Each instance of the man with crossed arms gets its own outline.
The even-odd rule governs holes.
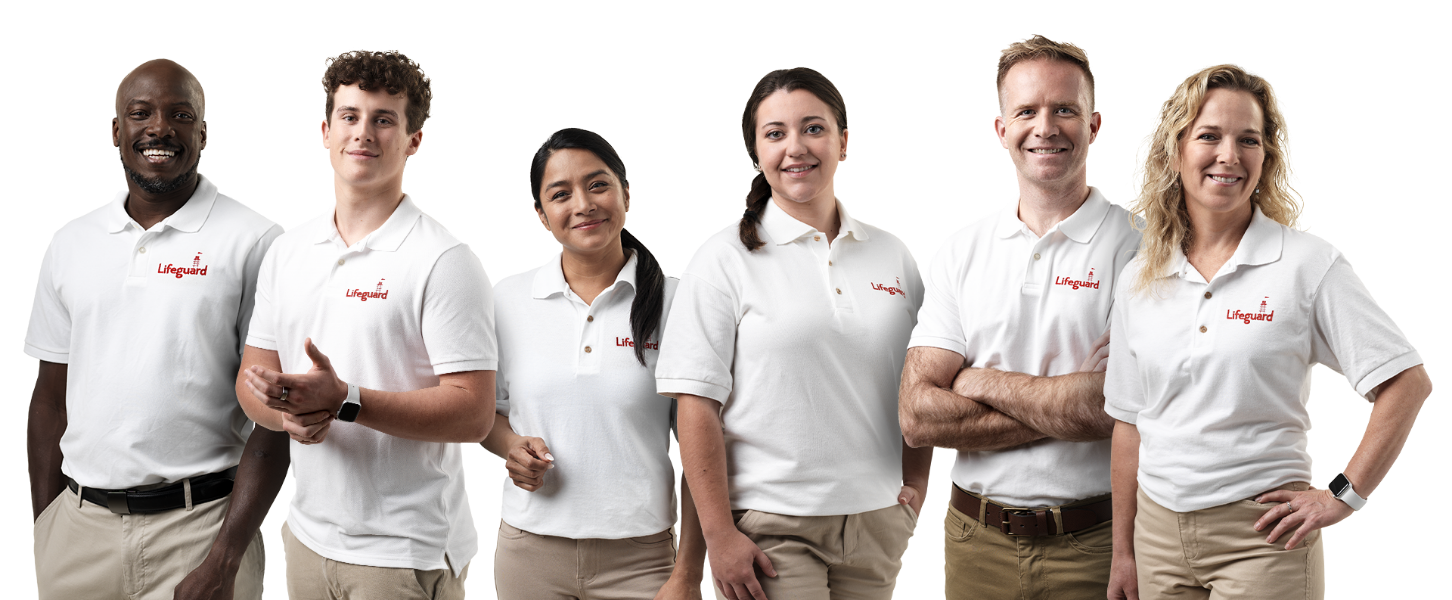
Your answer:
[[[998,64],[1000,115],[994,121],[999,140],[1015,163],[1020,197],[996,215],[958,231],[938,254],[926,276],[925,301],[909,345],[902,382],[900,416],[905,439],[912,445],[958,449],[946,527],[947,597],[951,599],[1105,599],[1112,547],[1109,462],[1112,421],[1102,408],[1114,279],[1133,255],[1140,239],[1123,208],[1109,204],[1086,180],[1086,154],[1100,127],[1087,57],[1079,48],[1038,36],[1007,47]]]

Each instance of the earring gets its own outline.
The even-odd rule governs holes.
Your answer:
[[[847,156],[845,152],[842,152],[840,156],[839,161],[841,160],[845,160],[845,159]]]
[[[1260,192],[1260,188],[1256,188],[1254,191],[1255,194],[1259,194]]]

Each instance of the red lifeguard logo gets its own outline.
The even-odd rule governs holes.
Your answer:
[[[905,296],[905,291],[901,287],[900,278],[895,278],[896,286],[887,286],[883,284],[869,282],[873,290],[885,291],[891,295],[901,295]]]
[[[631,338],[627,337],[623,338],[617,337],[615,339],[617,347],[634,347],[637,345]],[[649,340],[639,345],[648,350],[659,350],[659,341],[649,341]]]
[[[355,288],[346,290],[345,297],[352,298],[357,298],[361,301],[366,301],[370,299],[387,299],[389,291],[383,289],[383,283],[384,279],[380,279],[376,286],[374,291],[370,292]]]
[[[1253,313],[1243,312],[1239,310],[1227,310],[1227,320],[1238,320],[1248,325],[1253,321],[1273,322],[1274,310],[1268,310],[1268,297],[1264,297],[1257,311]]]
[[[207,276],[208,265],[202,265],[200,261],[202,253],[198,252],[194,258],[191,267],[181,266],[177,266],[173,264],[158,264],[158,274],[165,274],[174,275],[175,278],[180,279],[186,276]]]
[[[1083,288],[1096,290],[1100,288],[1101,282],[1095,279],[1095,270],[1092,266],[1084,280],[1078,280],[1063,276],[1056,276],[1055,285],[1062,286],[1068,286],[1075,290]]]

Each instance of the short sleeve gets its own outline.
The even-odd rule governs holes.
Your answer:
[[[68,364],[71,333],[71,321],[69,312],[56,286],[55,267],[55,245],[54,240],[44,255],[40,270],[31,314],[25,342],[25,353],[33,357],[48,362]]]
[[[738,320],[737,304],[732,297],[705,280],[701,275],[688,272],[682,277],[674,298],[655,373],[658,393],[673,397],[679,394],[692,394],[725,403],[731,392],[733,383],[732,369]]]
[[[248,325],[245,329],[245,345],[265,350],[277,351],[279,349],[276,337],[276,324],[277,320],[276,307],[273,300],[275,296],[276,268],[278,257],[276,252],[265,252],[253,282],[253,292]]]
[[[954,251],[954,246],[951,242],[934,257],[924,281],[921,305],[917,315],[917,321],[910,338],[909,347],[935,347],[954,352],[967,358],[967,339],[961,321],[957,296],[959,290],[958,265],[962,264]]]
[[[1125,315],[1130,303],[1128,287],[1136,276],[1131,265],[1117,280],[1113,307],[1111,311],[1111,331],[1110,352],[1104,386],[1105,410],[1112,418],[1131,424],[1136,424],[1138,414],[1146,405],[1145,393],[1138,365]]]
[[[422,334],[429,358],[437,375],[478,370],[493,370],[497,368],[498,348],[495,328],[492,288],[480,261],[467,245],[459,244],[443,252],[436,261],[425,284],[422,321]]]
[[[237,324],[238,339],[242,345],[246,345],[255,304],[255,297],[259,273],[263,262],[272,244],[283,232],[281,226],[273,225],[261,236],[249,251],[244,264],[243,277],[243,287],[236,324]],[[239,346],[238,350],[239,354],[244,350]]]
[[[924,305],[925,286],[916,261],[904,246],[903,250],[906,260],[906,270],[908,281],[909,300],[913,305],[912,317],[915,328],[919,321],[918,317]]]
[[[1375,302],[1348,262],[1339,253],[1323,278],[1314,298],[1314,320],[1312,347],[1312,360],[1325,365],[1343,374],[1358,393],[1369,400],[1375,401],[1374,389],[1403,371],[1424,362],[1392,320]]]

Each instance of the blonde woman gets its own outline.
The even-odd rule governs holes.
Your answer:
[[[1112,455],[1115,538],[1110,598],[1323,598],[1324,590],[1320,529],[1349,517],[1379,485],[1399,453],[1431,385],[1418,354],[1361,283],[1344,257],[1327,242],[1293,228],[1300,208],[1288,183],[1285,125],[1269,83],[1231,64],[1208,68],[1186,79],[1164,105],[1145,169],[1145,182],[1134,211],[1145,219],[1142,247],[1119,280],[1112,320],[1114,335],[1105,387],[1106,411],[1116,419]],[[1327,490],[1310,487],[1311,461],[1307,451],[1309,369],[1318,362],[1343,373],[1357,392],[1375,403],[1365,437],[1350,462]]]

